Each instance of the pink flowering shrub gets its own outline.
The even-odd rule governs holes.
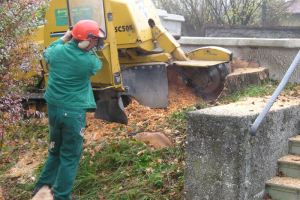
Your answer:
[[[21,102],[24,97],[24,91],[27,86],[33,84],[34,79],[25,79],[24,76],[28,70],[40,70],[39,61],[42,57],[39,47],[34,42],[34,35],[39,25],[43,25],[44,18],[44,14],[50,0],[0,0],[0,84],[0,159],[4,153],[11,153],[2,151],[3,147],[13,144],[18,140],[14,139],[15,131],[18,123],[23,122],[24,116],[29,116],[37,113],[31,110],[24,110],[22,107]],[[24,72],[24,74],[17,73],[19,72]]]

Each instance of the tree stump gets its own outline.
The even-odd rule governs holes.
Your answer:
[[[265,83],[269,78],[269,69],[267,68],[241,68],[234,70],[234,72],[230,74],[226,77],[224,89],[222,95],[227,94],[231,94],[236,92],[250,85],[253,85]]]

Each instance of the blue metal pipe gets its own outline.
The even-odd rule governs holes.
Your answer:
[[[251,126],[250,132],[250,136],[255,136],[258,128],[261,123],[270,109],[273,104],[276,100],[283,89],[287,83],[297,66],[300,60],[300,50],[286,73],[281,82],[271,97],[262,111]]]

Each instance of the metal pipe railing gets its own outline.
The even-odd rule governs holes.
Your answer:
[[[286,73],[281,82],[271,97],[262,111],[251,126],[250,132],[250,136],[255,136],[258,128],[261,123],[270,109],[273,104],[276,100],[283,89],[287,83],[297,66],[300,60],[300,50]]]

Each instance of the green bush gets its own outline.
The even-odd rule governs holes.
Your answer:
[[[13,152],[17,153],[16,149],[14,149],[12,145],[10,149],[8,144],[14,144],[18,139],[19,135],[26,134],[22,132],[16,127],[29,122],[23,120],[24,116],[39,115],[40,113],[32,111],[33,110],[25,111],[22,107],[21,102],[24,97],[23,89],[27,86],[33,84],[34,79],[25,79],[24,76],[28,70],[38,70],[39,66],[39,61],[42,56],[38,46],[34,42],[34,35],[39,25],[43,24],[43,19],[45,10],[48,6],[48,0],[0,0],[0,84],[0,164],[2,164],[4,155],[10,154]]]

